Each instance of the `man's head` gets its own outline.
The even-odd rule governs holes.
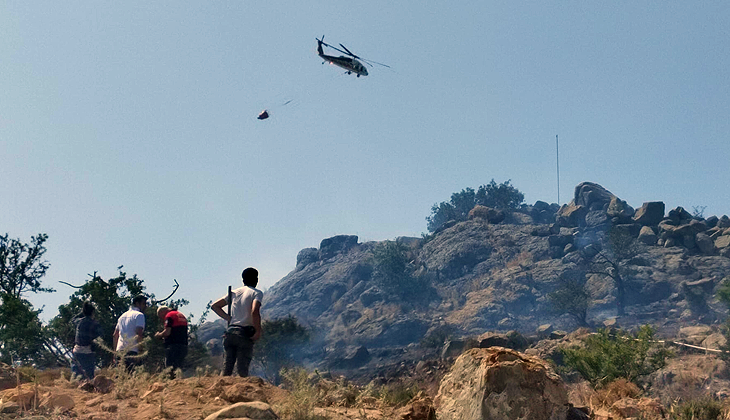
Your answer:
[[[83,305],[82,312],[85,317],[90,317],[94,314],[95,309],[93,305],[90,301],[84,301]]]
[[[132,305],[143,311],[146,309],[147,305],[147,297],[144,295],[140,294],[135,296],[132,301]]]
[[[242,277],[244,285],[254,288],[258,285],[258,270],[252,267],[247,267],[249,268],[244,269],[242,273]]]
[[[158,316],[160,320],[164,320],[166,315],[172,310],[169,307],[165,306],[160,306],[157,310],[157,316]]]

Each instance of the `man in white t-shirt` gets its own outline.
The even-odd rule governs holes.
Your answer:
[[[147,297],[143,295],[136,295],[133,300],[131,308],[119,318],[113,334],[113,344],[116,352],[124,354],[124,362],[128,370],[133,370],[135,366],[139,364],[139,358],[135,356],[139,355],[140,345],[144,338],[145,318],[144,311],[147,307]]]
[[[260,309],[263,297],[263,292],[255,288],[258,282],[258,271],[252,267],[244,269],[241,275],[245,286],[231,291],[230,296],[225,296],[216,301],[211,307],[217,315],[229,323],[229,327],[226,332],[224,340],[225,360],[223,375],[228,377],[233,374],[234,363],[236,365],[239,376],[244,377],[248,376],[250,363],[252,358],[254,342],[261,338],[261,322]],[[223,308],[229,305],[230,313],[226,313]]]

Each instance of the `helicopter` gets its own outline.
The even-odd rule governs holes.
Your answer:
[[[346,70],[346,74],[356,73],[357,77],[363,76],[367,76],[368,72],[366,68],[359,60],[361,60],[372,67],[373,67],[372,63],[390,68],[390,66],[370,60],[364,59],[354,54],[342,44],[339,44],[344,50],[339,49],[324,42],[324,34],[321,39],[315,38],[318,43],[317,50],[318,54],[323,60]],[[323,46],[331,48],[348,56],[343,56],[337,57],[324,54]]]

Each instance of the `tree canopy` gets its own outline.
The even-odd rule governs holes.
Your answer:
[[[507,210],[516,209],[524,200],[524,194],[510,184],[511,180],[498,184],[492,179],[490,183],[480,186],[476,191],[472,188],[468,187],[459,192],[453,193],[449,202],[444,201],[438,204],[434,204],[431,209],[431,215],[426,218],[427,222],[427,228],[430,232],[434,232],[450,221],[465,221],[468,217],[469,211],[477,205],[481,205],[498,209]]]
[[[48,237],[46,233],[31,237],[30,244],[23,243],[20,239],[10,239],[8,233],[0,237],[0,293],[19,299],[26,292],[54,292],[52,288],[45,288],[41,286],[41,279],[45,274],[50,265],[43,259],[46,249],[44,244]]]
[[[63,361],[63,351],[58,348],[39,319],[40,310],[34,309],[31,303],[23,297],[26,293],[53,292],[52,288],[46,288],[41,285],[41,280],[50,265],[42,258],[46,251],[44,244],[48,237],[45,233],[31,237],[30,243],[24,243],[19,239],[11,239],[8,234],[0,236],[0,309],[0,361],[7,363],[12,361],[24,363],[34,363],[39,366],[49,366]]]

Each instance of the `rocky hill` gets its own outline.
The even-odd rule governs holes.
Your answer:
[[[565,284],[585,284],[591,300],[586,321],[595,326],[605,322],[626,327],[647,323],[655,324],[663,335],[676,335],[681,327],[702,323],[710,326],[726,318],[726,311],[714,298],[715,290],[723,279],[730,275],[730,220],[727,216],[702,218],[694,217],[681,207],[666,212],[663,202],[647,202],[636,210],[600,185],[586,182],[576,186],[573,201],[561,207],[543,202],[523,206],[512,213],[476,206],[466,221],[447,223],[438,231],[425,238],[396,238],[407,250],[413,275],[422,289],[418,300],[405,300],[384,289],[375,279],[373,252],[379,242],[358,243],[358,237],[345,235],[324,239],[318,248],[307,248],[299,251],[295,269],[267,291],[263,308],[263,317],[271,319],[292,315],[318,333],[318,346],[333,349],[364,347],[374,356],[380,349],[411,348],[426,337],[440,335],[461,336],[476,335],[489,331],[517,330],[527,335],[534,334],[539,325],[552,324],[553,328],[571,330],[579,325],[572,316],[556,314],[548,296]],[[603,256],[613,256],[608,231],[622,232],[640,244],[631,257],[616,260],[624,282],[623,315],[617,313],[617,289],[608,266],[598,264]]]

